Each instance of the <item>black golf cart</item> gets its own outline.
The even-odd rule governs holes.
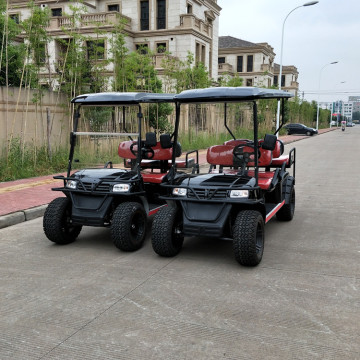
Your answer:
[[[282,126],[283,122],[273,135],[268,134],[262,139],[258,139],[257,99],[279,99],[284,106],[284,101],[292,96],[290,93],[277,90],[248,87],[237,88],[211,88],[185,91],[175,96],[178,115],[183,104],[224,103],[224,125],[232,139],[220,145],[211,146],[207,151],[207,161],[209,165],[206,172],[187,174],[176,171],[171,172],[167,180],[162,186],[168,189],[167,195],[160,197],[167,201],[168,206],[161,209],[155,216],[152,227],[152,245],[155,252],[162,256],[175,256],[180,252],[185,237],[198,236],[232,239],[235,258],[241,265],[254,266],[259,264],[263,255],[265,235],[264,226],[275,214],[278,220],[288,221],[293,218],[295,207],[295,148],[291,149],[288,155],[283,155],[284,147],[276,135]],[[227,103],[247,102],[252,104],[253,122],[253,139],[236,139],[227,124]],[[178,137],[178,126],[175,127],[174,142]],[[293,170],[291,176],[288,171],[291,166]]]
[[[170,134],[161,134],[159,142],[155,133],[151,132],[146,133],[145,140],[141,140],[142,128],[144,122],[142,104],[173,103],[173,94],[127,93],[97,93],[78,96],[72,100],[76,107],[73,122],[73,131],[70,137],[70,150],[67,175],[53,177],[63,181],[63,186],[52,190],[64,192],[65,196],[54,199],[48,206],[44,215],[43,225],[44,231],[48,239],[58,244],[67,244],[73,242],[79,234],[83,226],[101,226],[110,227],[112,240],[117,248],[126,251],[134,251],[141,247],[145,238],[147,217],[157,212],[162,206],[166,205],[166,201],[159,197],[167,190],[159,185],[166,180],[171,164],[171,160],[181,155],[180,145],[173,146],[173,141]],[[122,159],[124,164],[115,166],[111,160],[101,167],[88,168],[71,173],[73,164],[79,166],[78,160],[73,158],[81,136],[86,136],[93,140],[95,136],[106,136],[105,147],[113,140],[118,148],[118,154]],[[122,115],[123,124],[118,124],[118,130],[112,132],[78,131],[80,113],[87,124],[93,120],[86,118],[86,111],[92,107],[109,107],[112,114],[116,112]],[[138,131],[131,133],[126,131],[125,113],[134,106],[132,126]],[[189,159],[187,154],[186,160],[178,162],[178,166],[187,167],[195,164],[193,159]],[[124,141],[118,142],[119,137],[123,137]],[[176,152],[173,157],[173,147]]]

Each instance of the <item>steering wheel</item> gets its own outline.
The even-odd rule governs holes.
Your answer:
[[[152,159],[154,156],[154,150],[150,147],[143,147],[141,150],[142,154],[142,158],[143,157],[146,159]]]
[[[133,149],[136,144],[137,147],[138,143],[139,142],[133,142],[130,146],[130,150],[132,154],[136,157],[137,157],[138,151],[139,150],[135,150]]]
[[[154,156],[154,150],[150,147],[145,146],[147,145],[142,144],[141,153],[141,158],[150,159],[152,159]],[[138,143],[136,142],[135,142],[131,144],[130,149],[131,153],[136,157],[138,156],[138,150],[134,150],[134,146],[136,145],[137,147]]]
[[[254,161],[254,159],[251,159],[251,155],[253,155],[255,151],[255,147],[254,142],[249,140],[245,140],[243,144],[240,144],[234,147],[233,152],[234,156],[238,159],[241,160],[245,160],[246,164],[250,160]],[[247,147],[254,149],[254,151],[245,151],[243,150]],[[261,154],[260,150],[258,148],[258,158],[260,158]]]

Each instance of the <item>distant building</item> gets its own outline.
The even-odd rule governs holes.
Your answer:
[[[282,89],[290,92],[296,96],[298,95],[299,86],[298,79],[298,75],[299,75],[298,71],[296,67],[292,65],[291,66],[287,65],[287,66],[283,65],[282,68],[282,72],[281,87]],[[275,63],[274,66],[274,85],[278,86],[279,77],[280,73],[280,65]]]
[[[229,75],[234,76],[235,74],[244,79],[244,86],[255,86],[270,87],[273,85],[274,69],[273,65],[275,56],[274,50],[268,43],[253,43],[230,36],[219,36],[219,42],[218,65],[218,72],[219,76]]]
[[[273,48],[267,43],[255,43],[229,36],[219,36],[219,43],[218,66],[218,72],[219,76],[234,76],[235,74],[244,79],[244,86],[260,86],[265,87],[278,86],[278,79],[280,70],[280,66],[274,63],[275,54]],[[282,71],[282,89],[290,92],[297,96],[299,87],[298,80],[298,69],[294,66],[283,66]]]

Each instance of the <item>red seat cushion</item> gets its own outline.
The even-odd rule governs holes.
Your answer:
[[[118,149],[118,155],[123,158],[128,159],[136,159],[136,157],[130,150],[130,146],[134,143],[136,143],[136,141],[128,140],[130,141],[125,141],[120,143]],[[137,146],[135,146],[135,149],[137,149]]]
[[[164,178],[167,174],[168,173],[160,173],[146,172],[142,172],[142,177],[144,182],[147,183],[154,183],[158,184],[162,183]]]
[[[276,166],[281,166],[285,161],[286,165],[289,165],[289,155],[283,155],[276,158],[273,158],[271,164],[271,165]]]
[[[231,166],[233,166],[233,152],[234,146],[228,145],[215,145],[208,148],[207,153],[207,162],[212,165]]]
[[[258,184],[260,188],[265,190],[269,189],[270,186],[275,172],[271,171],[267,171],[269,172],[258,172]],[[254,177],[255,175],[255,171],[253,170],[249,170],[248,173],[248,175]]]

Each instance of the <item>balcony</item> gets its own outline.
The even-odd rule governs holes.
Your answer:
[[[266,72],[273,73],[274,71],[274,67],[271,67],[270,64],[261,64],[261,70],[262,72]]]
[[[208,24],[207,24],[202,20],[198,19],[197,17],[192,14],[182,14],[184,15],[180,15],[180,28],[190,28],[195,30],[209,37],[212,37],[212,26]]]
[[[131,20],[130,18],[115,12],[104,12],[100,13],[90,13],[81,15],[80,20],[77,25],[73,16],[69,16],[53,17],[50,20],[49,26],[46,30],[53,31],[58,31],[63,29],[70,28],[75,26],[81,29],[83,28],[106,27],[118,25],[123,21],[126,20],[125,30],[131,30],[130,26]]]
[[[232,74],[233,72],[233,66],[231,64],[227,63],[220,63],[222,64],[218,64],[218,71],[219,75],[221,74],[228,73]]]

